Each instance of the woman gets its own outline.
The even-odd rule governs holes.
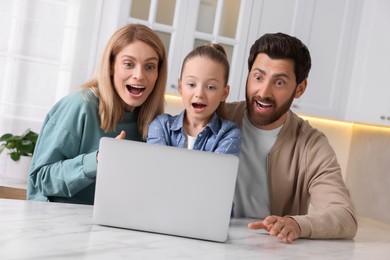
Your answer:
[[[86,83],[82,91],[69,95],[58,102],[51,110],[46,117],[39,136],[30,168],[27,192],[27,199],[60,202],[87,204],[93,204],[97,163],[97,154],[100,138],[104,136],[125,138],[131,140],[145,141],[149,124],[157,115],[162,113],[164,108],[164,94],[167,75],[167,60],[164,45],[156,34],[148,27],[137,24],[131,24],[125,26],[113,34],[106,47],[100,66],[92,80]]]

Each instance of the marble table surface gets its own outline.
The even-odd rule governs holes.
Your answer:
[[[390,227],[360,219],[358,235],[352,240],[318,240],[300,239],[291,244],[283,243],[261,231],[250,230],[246,227],[250,219],[232,219],[229,230],[228,240],[224,243],[213,242],[165,235],[95,225],[92,218],[93,206],[14,200],[0,199],[0,259],[148,259],[295,259],[390,259]]]

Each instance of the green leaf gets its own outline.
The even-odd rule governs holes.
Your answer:
[[[32,153],[32,152],[34,148],[34,147],[33,143],[29,140],[22,140],[18,145],[17,149],[21,152],[20,153],[25,155],[31,153]]]
[[[7,133],[0,137],[0,153],[7,149],[12,160],[16,161],[19,160],[21,155],[30,156],[33,154],[38,137],[38,134],[28,129],[20,136],[16,135],[12,135],[11,133]]]
[[[7,133],[5,134],[0,137],[0,141],[3,142],[7,142],[9,139],[13,137],[13,135],[9,133]]]
[[[10,149],[15,149],[16,147],[16,141],[12,140],[9,140],[8,143],[5,144],[5,146],[6,148],[12,150]]]
[[[12,152],[11,154],[10,152],[10,156],[12,160],[17,161],[20,159],[20,154],[16,152]]]
[[[38,134],[34,132],[30,131],[29,131],[25,137],[25,139],[29,140],[33,143],[36,143],[38,138]]]

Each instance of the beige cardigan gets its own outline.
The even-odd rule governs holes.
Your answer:
[[[353,238],[357,231],[357,221],[351,199],[342,177],[340,167],[333,149],[324,134],[310,126],[308,122],[299,117],[289,110],[286,121],[279,134],[277,139],[268,156],[268,173],[271,214],[281,216],[289,216],[295,219],[301,228],[301,238]],[[242,102],[226,104],[228,118],[241,126],[243,117],[246,110],[246,102]],[[315,210],[308,215],[308,208],[310,202]]]

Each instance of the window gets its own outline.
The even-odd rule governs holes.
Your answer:
[[[78,90],[83,83],[91,77],[94,64],[90,64],[91,58],[95,53],[102,1],[86,0],[0,0],[0,135],[9,131],[15,134],[22,134],[27,127],[39,133],[41,125],[46,114],[56,101],[73,91]]]

